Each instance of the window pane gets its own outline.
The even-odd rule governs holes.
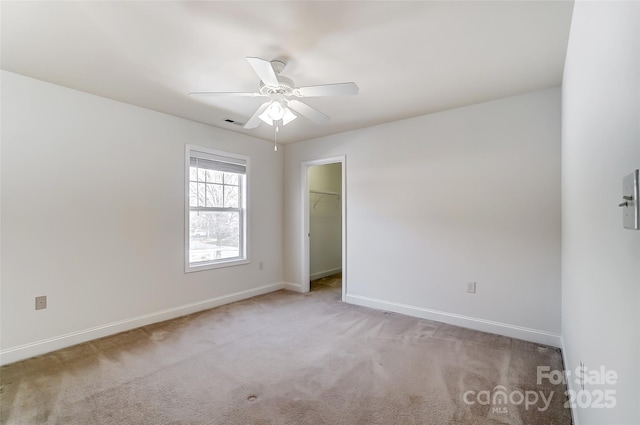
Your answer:
[[[193,207],[198,206],[197,203],[197,183],[194,183],[190,182],[189,185],[189,206]]]
[[[219,171],[215,170],[206,170],[206,178],[208,183],[223,183],[223,173]]]
[[[206,184],[206,207],[213,207],[217,205],[214,205],[214,185],[210,184]]]
[[[238,185],[238,174],[232,173],[224,173],[224,183],[228,185]]]
[[[198,262],[240,257],[240,212],[195,212],[190,211],[189,262]]]
[[[197,171],[197,180],[200,182],[205,182],[206,180],[206,174],[205,169],[198,168]]]
[[[205,183],[197,183],[197,188],[198,206],[205,206],[205,200],[206,190]]]
[[[213,187],[212,188],[213,204],[212,206],[217,207],[223,207],[223,186],[218,184],[213,184],[209,186]]]
[[[224,207],[231,208],[238,208],[238,198],[239,190],[238,186],[224,186],[224,197],[225,203]]]
[[[190,167],[189,172],[189,180],[192,181],[196,181],[197,179],[197,168],[195,167]]]

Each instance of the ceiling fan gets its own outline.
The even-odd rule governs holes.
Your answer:
[[[285,125],[297,118],[298,114],[318,123],[325,123],[329,121],[330,117],[300,101],[299,98],[328,96],[357,95],[359,91],[358,86],[352,82],[299,87],[295,86],[292,80],[279,74],[285,68],[286,63],[280,60],[269,61],[255,57],[246,57],[247,60],[260,79],[259,92],[192,92],[188,95],[199,96],[231,96],[264,97],[269,99],[259,107],[243,127],[247,129],[252,129],[257,127],[261,121],[277,128]]]

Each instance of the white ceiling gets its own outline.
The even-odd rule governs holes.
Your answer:
[[[297,86],[353,81],[361,88],[358,96],[304,99],[307,103],[333,118],[328,124],[316,124],[301,117],[282,129],[278,136],[279,142],[293,142],[560,85],[568,38],[573,2],[564,1],[416,1],[328,2],[324,1],[250,2],[178,2],[156,1],[117,2],[1,1],[1,65],[3,69],[60,85],[273,141],[273,128],[263,124],[251,131],[223,121],[226,117],[244,123],[264,100],[257,98],[188,97],[190,91],[258,91],[258,79],[244,57],[255,56],[270,60],[281,56],[291,58],[282,74],[293,79]]]

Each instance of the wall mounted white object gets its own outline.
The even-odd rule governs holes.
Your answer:
[[[639,190],[639,177],[640,171],[637,169],[623,178],[623,202],[619,206],[623,208],[623,227],[627,229],[636,230],[640,230],[640,213]]]

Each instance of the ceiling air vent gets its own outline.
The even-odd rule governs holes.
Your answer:
[[[241,123],[228,118],[223,120],[224,122],[232,124],[239,126],[244,126],[244,123]]]

